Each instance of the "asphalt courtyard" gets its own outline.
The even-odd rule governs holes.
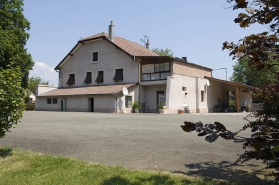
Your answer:
[[[158,114],[118,114],[75,112],[57,112],[29,111],[24,113],[21,123],[2,139],[0,139],[0,145],[56,155],[76,158],[108,165],[121,166],[136,169],[143,169],[165,171],[182,174],[204,176],[233,181],[236,180],[242,183],[269,183],[260,175],[256,175],[258,170],[262,168],[260,161],[252,161],[235,166],[230,165],[238,158],[237,154],[243,153],[242,142],[242,136],[236,142],[219,139],[213,143],[206,142],[203,137],[198,137],[196,132],[191,133],[187,133],[182,130],[180,126],[184,121],[188,121],[208,123],[221,122],[229,129],[233,131],[239,130],[246,122],[243,118],[246,114],[241,113],[207,114],[162,115]],[[249,135],[249,131],[239,136]]]

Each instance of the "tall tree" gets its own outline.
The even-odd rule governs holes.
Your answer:
[[[259,100],[264,103],[261,108],[253,114],[256,118],[256,120],[248,120],[246,116],[247,123],[237,132],[231,132],[222,124],[218,122],[212,124],[194,123],[185,121],[181,128],[187,132],[195,131],[199,132],[198,136],[205,136],[205,140],[209,142],[214,142],[219,138],[223,138],[229,140],[234,140],[237,135],[242,131],[247,129],[251,129],[251,136],[244,141],[243,148],[247,150],[239,156],[237,162],[245,162],[253,159],[260,160],[269,168],[274,170],[268,175],[275,176],[275,181],[279,182],[279,92],[279,76],[277,72],[277,82],[268,82],[267,85],[263,85],[260,87],[253,88],[252,98]],[[256,74],[260,70],[266,69],[269,70],[274,66],[279,66],[279,50],[275,44],[279,41],[278,37],[279,33],[279,0],[227,0],[228,3],[232,3],[233,10],[240,9],[244,9],[247,13],[239,13],[234,23],[238,23],[243,28],[249,27],[252,24],[258,23],[269,27],[269,31],[250,35],[242,39],[236,44],[232,42],[223,42],[223,49],[230,49],[230,56],[233,56],[233,59],[240,59],[248,58],[248,67],[252,67],[253,71]]]
[[[267,85],[268,83],[268,81],[274,82],[277,80],[275,76],[275,72],[278,71],[279,71],[279,66],[271,66],[269,69],[265,68],[261,70],[257,70],[255,66],[248,67],[249,60],[248,56],[237,61],[235,65],[233,67],[234,72],[230,78],[231,81],[245,84],[251,86],[256,86]]]
[[[23,12],[23,4],[24,6],[23,0],[0,0],[0,67],[7,69],[7,65],[13,61],[14,65],[20,67],[20,70],[23,75],[22,80],[21,86],[25,88],[27,87],[28,81],[29,70],[31,70],[34,64],[32,60],[31,55],[27,53],[27,49],[25,47],[27,41],[30,35],[26,32],[30,30],[30,24],[28,20],[24,17]]]
[[[174,57],[174,53],[169,49],[168,48],[164,49],[155,48],[153,49],[152,50],[152,51],[160,55],[161,56],[167,56]]]
[[[32,77],[28,79],[28,87],[31,91],[35,93],[36,89],[36,86],[39,85],[49,85],[49,81],[44,81],[39,77]]]

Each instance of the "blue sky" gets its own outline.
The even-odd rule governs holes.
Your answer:
[[[57,74],[53,69],[66,55],[73,47],[80,38],[84,38],[102,32],[108,32],[108,26],[112,20],[115,26],[115,35],[140,44],[144,34],[150,36],[150,48],[170,48],[174,53],[175,57],[188,57],[188,61],[194,63],[214,69],[226,67],[228,70],[228,79],[233,71],[232,67],[235,63],[229,56],[229,51],[222,51],[222,43],[225,41],[232,41],[236,42],[246,35],[263,32],[267,29],[261,25],[255,25],[245,29],[241,28],[233,21],[237,16],[240,11],[233,11],[232,8],[224,9],[231,5],[224,0],[215,0],[211,1],[203,0],[198,1],[178,0],[104,0],[100,1],[92,0],[52,0],[48,1],[36,0],[26,0],[24,7],[24,15],[31,22],[30,38],[27,43],[27,48],[36,63],[30,76],[40,76],[46,81],[50,81],[50,84],[57,85]],[[222,79],[226,79],[226,74],[224,69],[217,71],[213,71],[213,77]]]

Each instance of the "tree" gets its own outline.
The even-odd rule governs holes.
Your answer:
[[[235,65],[233,67],[234,72],[230,78],[231,81],[245,84],[251,86],[258,86],[267,85],[269,79],[271,82],[275,82],[277,80],[275,76],[275,72],[278,71],[279,71],[279,66],[273,66],[269,68],[270,69],[265,68],[261,70],[257,70],[256,67],[256,66],[247,67],[248,65],[249,60],[248,56],[237,61]]]
[[[28,81],[29,70],[31,70],[34,64],[32,60],[31,55],[27,53],[27,49],[25,47],[27,41],[29,37],[29,33],[26,32],[30,30],[30,24],[28,20],[24,17],[23,13],[23,4],[24,6],[23,0],[0,0],[0,65],[3,69],[7,69],[9,64],[13,61],[14,65],[20,67],[20,70],[23,75],[22,78],[22,84],[21,82],[22,87],[26,88]]]
[[[160,55],[161,56],[167,56],[174,57],[173,52],[167,48],[165,49],[154,48],[153,50],[152,48],[152,51]]]
[[[9,132],[10,129],[17,124],[22,116],[23,110],[25,109],[24,98],[25,91],[24,90],[21,86],[21,82],[22,76],[20,67],[15,67],[17,68],[12,67],[16,64],[11,63],[11,65],[8,65],[6,69],[4,69],[0,67],[0,110],[1,114],[0,115],[0,138],[4,137],[6,132]]]
[[[198,136],[205,136],[205,140],[209,142],[214,142],[219,138],[223,138],[229,140],[234,140],[236,135],[240,132],[247,129],[251,129],[251,137],[246,139],[243,145],[243,149],[250,149],[241,154],[236,162],[245,162],[252,159],[261,160],[269,168],[273,169],[274,171],[268,175],[275,176],[275,181],[279,182],[279,92],[279,76],[277,72],[277,81],[275,82],[268,81],[267,84],[259,87],[254,87],[251,94],[252,98],[260,100],[263,104],[260,110],[259,110],[252,115],[256,117],[255,121],[248,120],[246,116],[245,121],[246,119],[248,123],[241,128],[238,132],[232,132],[226,129],[224,125],[218,122],[212,124],[194,123],[185,121],[183,126],[181,126],[184,131],[189,132],[196,130],[199,133]],[[258,23],[269,27],[269,31],[258,34],[253,34],[239,40],[239,43],[227,42],[227,41],[223,43],[223,49],[229,49],[232,57],[239,60],[247,58],[247,67],[251,67],[253,75],[262,70],[271,70],[272,67],[279,65],[279,51],[277,46],[279,30],[279,0],[255,0],[251,1],[245,0],[227,0],[228,3],[232,3],[233,10],[240,9],[245,9],[247,13],[240,13],[234,21],[244,28],[248,27],[252,24]]]
[[[36,86],[39,85],[49,85],[49,81],[44,81],[39,77],[32,77],[28,79],[28,88],[33,92],[37,91],[36,90]]]

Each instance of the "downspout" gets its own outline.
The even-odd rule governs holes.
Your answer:
[[[117,115],[117,98],[116,94],[114,94],[115,102],[115,112]]]
[[[57,70],[55,71],[59,73],[59,77],[61,73],[61,79],[62,77],[61,83],[61,87],[63,87],[63,72],[62,74],[61,72]],[[58,89],[59,87],[59,78],[58,80]]]
[[[138,66],[138,77],[139,91],[139,103],[141,103],[140,98],[141,87],[140,82],[140,72],[139,74],[140,69],[140,65],[135,59],[136,56],[134,54],[133,59],[137,64]]]

